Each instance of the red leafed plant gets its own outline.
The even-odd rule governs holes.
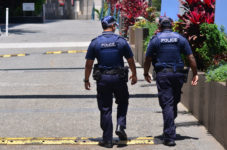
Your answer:
[[[201,35],[200,32],[200,25],[204,23],[213,24],[214,22],[215,1],[216,0],[179,0],[182,5],[184,12],[182,15],[178,14],[180,21],[176,23],[176,30],[185,36],[189,41],[189,44],[190,42],[194,54],[197,59],[197,63],[201,63],[203,62],[199,62],[200,58],[199,54],[197,53],[196,52],[196,48],[200,48],[203,46],[203,42],[205,39],[204,35]],[[199,67],[200,64],[198,64]]]
[[[122,18],[123,16],[124,18],[124,26],[122,30],[123,34],[123,36],[127,36],[127,33],[129,26],[134,25],[135,22],[137,17],[142,16],[146,18],[148,14],[146,11],[146,10],[148,7],[148,2],[147,4],[146,0],[123,0],[117,4],[117,9],[118,7],[121,11]]]

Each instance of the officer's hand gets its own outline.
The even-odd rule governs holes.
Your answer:
[[[91,88],[90,83],[91,82],[85,82],[85,88],[86,90],[90,90],[90,86]]]
[[[144,76],[144,79],[149,83],[151,83],[151,77],[148,73],[148,75]]]
[[[191,85],[195,86],[196,85],[197,85],[199,77],[197,76],[199,75],[195,75],[192,80],[191,83]]]
[[[131,75],[129,79],[131,80],[131,85],[133,85],[137,83],[137,76],[135,75]]]

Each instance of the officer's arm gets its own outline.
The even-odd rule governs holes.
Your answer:
[[[85,80],[84,78],[85,82],[85,88],[88,90],[90,90],[90,84],[89,79],[92,69],[92,65],[93,67],[94,60],[87,59],[86,61],[85,70]]]
[[[152,58],[148,56],[146,56],[144,64],[144,76],[148,75],[148,74],[152,60]]]
[[[191,54],[187,56],[187,57],[189,61],[189,63],[193,73],[193,76],[197,75],[197,67],[195,59],[193,55],[194,54]]]
[[[92,65],[93,67],[94,60],[90,60],[88,59],[86,60],[85,71],[85,80],[89,80],[90,75],[92,70]]]
[[[152,56],[156,48],[157,40],[157,36],[153,36],[150,41],[146,52],[146,56],[144,64],[144,74],[145,78],[147,78],[145,77],[150,75],[148,74],[152,60]]]
[[[129,58],[128,60],[127,58],[127,61],[129,65],[131,72],[132,72],[132,76],[136,76],[137,75],[135,63],[133,58]]]
[[[135,64],[134,59],[133,57],[129,58],[128,57],[127,61],[129,65],[130,69],[132,73],[131,77],[130,75],[131,83],[132,85],[136,83],[137,83],[137,75],[136,68]]]
[[[191,84],[193,85],[197,85],[198,80],[199,78],[197,72],[197,67],[195,59],[193,55],[194,54],[189,54],[191,55],[187,55],[187,57],[189,61],[189,63],[193,73],[193,78]]]

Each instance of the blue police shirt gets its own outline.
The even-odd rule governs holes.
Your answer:
[[[171,64],[182,63],[183,65],[180,54],[188,55],[192,54],[192,51],[190,46],[189,43],[186,38],[185,38],[179,34],[170,30],[163,30],[165,31],[161,32],[154,36],[151,39],[147,49],[146,56],[152,57],[153,58],[152,62],[155,67],[155,64],[159,62],[164,63]]]
[[[95,60],[93,59],[97,58],[98,64],[99,66],[109,68],[119,67],[123,67],[124,65],[123,57],[125,57],[127,59],[132,58],[133,56],[132,50],[126,40],[122,37],[113,33],[114,32],[103,32],[103,34],[94,39],[93,39],[88,48],[87,54],[86,55],[86,59]]]

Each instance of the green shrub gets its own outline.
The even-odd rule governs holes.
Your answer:
[[[201,67],[205,70],[212,64],[214,56],[215,56],[222,53],[227,51],[227,41],[223,32],[219,31],[217,25],[215,24],[209,24],[205,23],[200,26],[200,33],[203,37],[204,35],[205,41],[203,42],[203,46],[200,48],[196,48],[196,52],[200,55],[200,61],[204,62],[203,63],[203,67]]]
[[[40,15],[42,11],[43,7],[43,5],[45,2],[45,0],[36,0],[34,1],[35,3],[35,15]]]
[[[150,23],[147,27],[149,28],[149,36],[145,39],[144,44],[144,50],[146,51],[151,38],[152,38],[153,35],[154,37],[156,30],[157,32],[158,26],[158,24],[153,22],[154,23]]]
[[[223,62],[219,63],[219,65],[213,66],[211,66],[208,70],[205,75],[206,77],[206,81],[208,82],[212,81],[221,82],[225,82],[227,79],[227,64],[226,62]]]
[[[152,6],[154,6],[157,10],[158,11],[162,10],[161,9],[161,0],[152,0]]]
[[[154,36],[156,31],[158,28],[158,24],[154,22],[146,21],[148,20],[142,19],[144,20],[137,21],[134,25],[133,27],[136,28],[148,28],[149,30],[149,34],[145,40],[144,41],[144,50],[146,51],[150,40],[152,36]]]
[[[94,11],[95,11],[97,15],[100,20],[103,19],[100,17],[104,17],[107,16],[108,8],[108,3],[106,2],[104,2],[104,7],[103,8],[99,8],[101,9],[99,10],[95,8]],[[103,10],[102,11],[102,9],[103,9]]]

